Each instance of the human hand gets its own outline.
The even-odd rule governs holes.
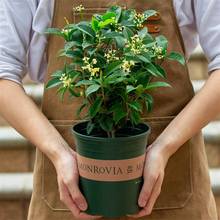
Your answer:
[[[159,149],[155,147],[155,149],[152,145],[147,148],[145,163],[144,170],[143,174],[144,182],[142,189],[139,196],[138,203],[141,208],[142,208],[139,212],[139,213],[133,215],[129,215],[130,217],[139,218],[151,214],[153,207],[161,191],[161,187],[163,182],[165,168],[169,157],[162,153],[163,152]]]
[[[58,158],[54,164],[57,172],[57,178],[60,196],[60,200],[67,206],[72,213],[75,218],[80,219],[97,219],[101,217],[102,216],[95,216],[89,215],[83,212],[84,211],[88,208],[88,205],[84,197],[80,191],[78,186],[79,178],[78,167],[77,169],[76,153],[70,148],[67,150],[65,150],[65,153],[60,154],[59,158]]]

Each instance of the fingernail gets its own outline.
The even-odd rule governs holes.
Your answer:
[[[81,210],[86,210],[86,208],[87,208],[85,203],[80,203],[79,206]]]
[[[146,200],[142,199],[139,201],[139,206],[141,207],[145,207],[146,203]]]

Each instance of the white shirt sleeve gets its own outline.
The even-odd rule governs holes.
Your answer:
[[[32,29],[31,31],[32,26],[33,14],[36,0],[0,0],[0,78],[8,79],[21,84],[22,80],[26,73],[27,53],[29,46],[31,35]]]
[[[218,0],[194,0],[194,4],[195,16],[196,25],[199,36],[200,43],[209,62],[208,69],[209,73],[217,69],[220,69],[220,1]]]

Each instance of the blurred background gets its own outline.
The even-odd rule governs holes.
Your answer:
[[[28,208],[32,190],[32,173],[34,164],[35,152],[35,148],[24,138],[20,135],[12,128],[0,117],[0,220],[26,220]],[[203,129],[204,137],[205,137],[206,149],[210,171],[212,186],[215,195],[218,211],[220,216],[220,116]],[[198,47],[191,57],[189,64],[190,75],[194,88],[196,92],[201,89],[208,76],[207,71],[207,62],[200,47],[199,49]],[[37,104],[40,108],[43,90],[43,85],[37,85],[32,82],[27,77],[24,79],[25,89],[27,93]]]

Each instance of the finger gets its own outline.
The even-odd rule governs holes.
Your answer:
[[[145,209],[146,210],[146,214],[149,215],[152,211],[154,205],[157,199],[160,194],[163,180],[164,174],[160,174],[160,175],[155,185],[149,200]]]
[[[144,183],[141,191],[139,196],[138,203],[140,207],[145,207],[147,203],[152,192],[154,186],[157,179],[157,176],[153,174],[145,174],[144,181]]]
[[[58,182],[60,194],[60,200],[67,206],[74,216],[78,214],[76,213],[79,213],[80,212],[73,201],[72,200],[67,188],[64,183],[60,182]]]
[[[158,178],[154,186],[151,194],[147,204],[143,209],[139,211],[140,212],[134,215],[129,216],[131,217],[136,218],[144,217],[142,216],[150,215],[152,211],[154,205],[161,191],[161,188],[163,180],[163,174],[161,174]]]
[[[86,200],[80,191],[78,185],[78,181],[76,181],[73,177],[72,181],[67,182],[66,184],[72,199],[77,206],[80,210],[85,211],[88,207]]]
[[[61,201],[64,202],[64,203],[69,209],[72,213],[74,217],[78,218],[79,219],[86,219],[84,220],[89,219],[87,220],[92,219],[97,219],[102,217],[100,216],[95,216],[89,215],[85,213],[81,212],[81,211],[74,202],[71,197],[70,192],[69,194],[68,189],[63,182],[63,185],[61,182],[60,187],[61,197]]]
[[[144,207],[144,208],[140,210],[137,214],[130,215],[126,215],[129,217],[134,218],[139,218],[145,215],[143,214],[146,212],[145,209],[147,207]]]

